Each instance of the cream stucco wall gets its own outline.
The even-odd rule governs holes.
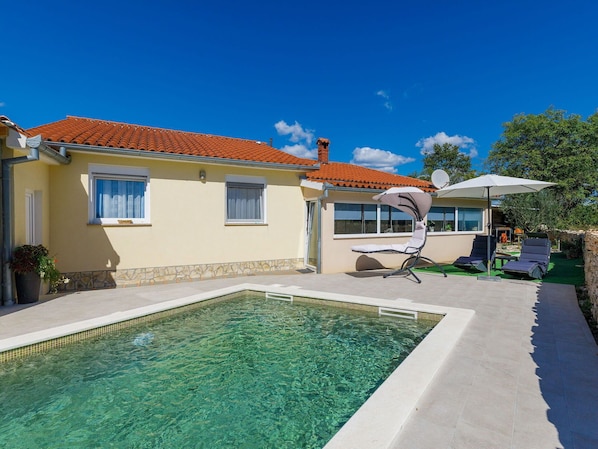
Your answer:
[[[295,172],[158,160],[95,155],[86,153],[73,152],[70,166],[55,166],[50,168],[52,189],[51,196],[52,209],[50,213],[52,249],[57,253],[60,270],[65,272],[239,262],[269,259],[291,259],[303,257],[304,225],[304,202],[299,183],[299,174]],[[89,163],[148,168],[150,175],[150,207],[151,225],[139,225],[105,226],[88,224]],[[267,183],[267,225],[225,225],[225,180],[227,175],[253,176],[264,177]],[[199,180],[199,169],[204,169],[207,175],[205,183]]]
[[[71,165],[48,165],[43,162],[31,162],[14,166],[15,209],[14,216],[15,244],[25,244],[25,191],[38,192],[42,211],[42,241],[58,259],[58,268],[64,272],[87,272],[109,270],[127,270],[141,268],[235,263],[270,260],[303,260],[305,249],[305,199],[318,197],[323,192],[300,188],[301,173],[269,169],[98,155],[84,152],[71,152]],[[147,168],[150,175],[150,225],[103,226],[89,223],[89,164]],[[372,194],[330,190],[322,201],[321,240],[321,269],[323,273],[350,272],[379,267],[398,267],[404,259],[402,255],[364,254],[351,252],[351,246],[359,244],[400,243],[408,241],[411,234],[398,236],[352,237],[334,236],[334,201],[373,203]],[[264,178],[267,184],[266,203],[267,224],[262,225],[226,225],[225,220],[225,181],[227,176],[252,176]],[[469,253],[475,233],[430,233],[423,254],[440,263],[452,261],[461,255]],[[434,205],[442,205],[485,208],[484,200],[434,199]],[[203,168],[208,176],[205,182],[199,181],[199,172]]]
[[[52,252],[52,244],[50,236],[50,187],[49,166],[45,163],[41,161],[33,161],[24,163],[13,165],[13,217],[14,243],[16,247],[27,243],[26,238],[26,192],[30,192],[34,194],[37,202],[38,223],[41,241],[32,243],[42,243]],[[22,156],[22,154],[15,154],[14,157]]]
[[[351,251],[351,247],[355,245],[372,244],[394,244],[407,242],[412,234],[387,236],[383,235],[372,237],[350,237],[340,236],[334,237],[334,201],[374,204],[371,193],[355,193],[331,191],[323,204],[322,217],[322,235],[326,237],[322,238],[322,273],[352,272],[380,268],[394,268],[399,267],[406,257],[399,254],[362,254]],[[476,233],[437,232],[427,234],[426,244],[422,254],[440,263],[450,263],[460,256],[470,254],[473,240]],[[484,208],[486,203],[482,200],[437,199],[433,198],[433,206],[454,206]],[[484,213],[484,226],[486,221],[486,213]]]

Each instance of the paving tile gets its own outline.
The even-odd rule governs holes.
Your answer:
[[[583,433],[573,432],[572,438],[573,444],[569,447],[573,447],[576,449],[594,449],[598,448],[598,438],[594,435],[590,435]]]
[[[583,327],[573,288],[554,284],[538,284],[521,281],[492,283],[454,276],[447,278],[422,273],[422,285],[405,278],[357,277],[342,274],[328,275],[279,274],[224,279],[77,293],[52,298],[31,306],[0,307],[0,338],[141,306],[243,283],[290,286],[298,290],[317,290],[390,299],[403,298],[416,302],[474,309],[476,313],[442,368],[426,391],[397,441],[396,448],[420,449],[542,449],[546,448],[593,449],[598,447],[598,376],[598,348],[588,338],[589,331]]]
[[[486,431],[498,434],[510,438],[512,433],[515,405],[516,392],[514,387],[510,388],[493,385],[488,386],[487,383],[491,379],[485,378],[470,387],[468,393],[462,414],[457,426],[458,428],[465,424],[476,428],[482,431]],[[495,383],[500,383],[500,380],[494,380]]]
[[[448,449],[455,430],[454,426],[441,426],[423,419],[417,418],[407,423],[398,439],[393,443],[393,449]]]
[[[503,449],[511,447],[511,435],[492,431],[484,428],[477,427],[468,423],[463,423],[456,428],[450,445],[450,449]]]

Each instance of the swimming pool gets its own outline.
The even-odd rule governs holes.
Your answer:
[[[440,350],[438,348],[449,346],[452,337],[454,340],[454,327],[451,332],[453,336],[447,340],[447,323],[453,322],[453,325],[460,320],[462,325],[466,320],[463,315],[458,319],[459,314],[457,310],[441,310],[441,308],[435,308],[435,310],[428,310],[423,312],[428,313],[444,315],[444,319],[440,323],[424,341],[420,344],[420,348],[429,353],[423,357],[430,361],[429,355],[433,355],[434,363],[426,365],[425,372],[422,372],[409,374],[409,369],[403,369],[403,365],[418,365],[416,351],[412,355],[407,358],[406,362],[395,371],[349,421],[337,435],[328,443],[327,447],[388,447],[389,438],[396,434],[397,430],[403,420],[402,415],[408,416],[413,404],[413,393],[421,390],[422,382],[422,378],[431,378],[436,371],[435,362],[443,359],[444,349]],[[308,292],[302,291],[301,294],[309,299],[309,295],[320,296],[327,296],[326,300],[336,302],[346,307],[353,307],[373,309],[379,312],[383,310],[387,313],[389,312],[394,315],[413,315],[421,312],[426,307],[411,303],[409,310],[396,308],[403,301],[382,301],[369,298],[343,297],[332,295],[322,295],[316,292]],[[94,323],[79,323],[79,327],[84,330],[93,326],[107,327],[112,323],[126,319],[130,319],[134,316],[147,316],[162,309],[167,309],[171,307],[180,307],[210,298],[208,294],[172,301],[156,306],[152,306],[125,313],[116,313],[111,316],[98,320],[92,320]],[[158,340],[157,334],[150,332],[141,332],[136,330],[134,335],[130,335],[126,340],[129,345],[133,345],[140,353],[152,349],[152,346],[157,344]],[[405,383],[403,382],[396,383],[401,378],[408,380],[413,374],[417,374],[412,379],[407,390],[408,394],[402,396],[401,405],[397,407],[397,405],[393,398]],[[29,339],[31,341],[42,341],[44,336],[46,339],[55,337],[68,329],[56,329],[51,332],[46,332],[46,336],[32,334]],[[376,357],[364,355],[364,353],[359,353],[358,358],[358,362],[353,362],[352,367],[357,369],[368,364],[363,362],[370,357],[373,361]],[[313,385],[311,385],[311,391],[315,393],[314,387],[326,377],[318,376],[316,379],[314,375]],[[364,418],[369,428],[374,430],[374,436],[370,431],[370,435],[361,428]],[[368,418],[368,409],[373,405],[376,410],[376,414],[373,420],[371,414]],[[279,288],[283,297],[290,297],[288,288]],[[10,346],[12,342],[3,341],[0,344],[0,351]],[[121,395],[116,392],[112,394],[112,401],[121,400]],[[435,335],[442,340],[443,344],[439,345],[433,342],[436,338],[429,339]],[[249,407],[245,406],[249,414],[257,410],[256,405]],[[380,401],[375,398],[381,394],[384,396],[383,406],[380,409]],[[82,438],[82,436],[76,432],[70,432],[71,438]],[[376,381],[373,385],[365,389],[373,390],[381,381]],[[59,401],[54,407],[60,409],[66,405]],[[322,442],[316,442],[314,446],[300,445],[303,447],[320,447]],[[392,426],[386,427],[384,423],[387,419],[391,420]],[[80,412],[78,415],[85,417],[90,412]],[[381,443],[379,445],[373,445],[369,443],[374,440]],[[361,442],[365,437],[368,442],[366,446]],[[321,366],[315,371],[319,372],[324,371]],[[215,296],[227,292],[214,292]],[[285,307],[284,304],[278,303],[277,307]],[[150,407],[147,411],[148,413],[156,408]],[[172,424],[180,424],[185,420],[181,420]],[[356,446],[348,445],[347,441],[354,443]],[[346,420],[348,416],[344,416],[340,421],[342,424],[342,419]],[[335,381],[331,384],[338,385],[339,381]],[[388,308],[388,305],[393,305],[395,308]],[[142,399],[134,402],[143,403]],[[246,288],[249,286],[239,286],[239,288]],[[267,290],[278,290],[272,287]],[[230,418],[224,421],[231,423]],[[312,299],[313,302],[319,302],[319,300]],[[59,364],[68,366],[71,365],[63,363]],[[169,416],[164,411],[163,416]],[[243,351],[242,354],[247,354],[247,351]],[[192,395],[190,392],[184,396]],[[227,435],[223,431],[221,435]],[[277,447],[284,447],[281,444]],[[389,319],[394,321],[394,317]],[[380,429],[380,425],[385,426]],[[381,319],[383,322],[386,318]],[[111,343],[108,348],[112,347]],[[103,368],[98,371],[102,372]],[[186,409],[190,407],[182,407]],[[324,441],[329,437],[325,437]]]

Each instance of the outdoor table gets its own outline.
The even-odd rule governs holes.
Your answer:
[[[496,254],[494,262],[494,267],[497,268],[502,268],[502,265],[503,267],[505,261],[507,261],[518,260],[518,256],[513,255],[505,253],[496,253]],[[500,267],[497,266],[497,261],[500,261]]]

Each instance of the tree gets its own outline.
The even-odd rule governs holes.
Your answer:
[[[476,173],[471,167],[471,161],[470,157],[460,152],[459,146],[449,143],[445,143],[441,145],[436,143],[433,147],[433,150],[425,154],[423,160],[423,170],[419,176],[420,178],[429,180],[434,170],[441,169],[447,172],[450,178],[451,184],[453,184],[475,177]]]
[[[598,189],[598,112],[591,116],[585,121],[578,115],[566,115],[565,111],[550,108],[542,114],[516,115],[512,122],[503,124],[504,131],[499,141],[494,143],[486,163],[487,167],[491,172],[502,175],[535,179],[558,183],[552,189],[558,199],[561,216],[568,217],[571,211],[584,206],[595,194]]]
[[[501,202],[501,208],[507,220],[512,226],[521,228],[526,232],[540,231],[546,228],[557,228],[561,225],[560,212],[560,205],[557,197],[551,189],[545,189],[536,193],[507,195]]]

